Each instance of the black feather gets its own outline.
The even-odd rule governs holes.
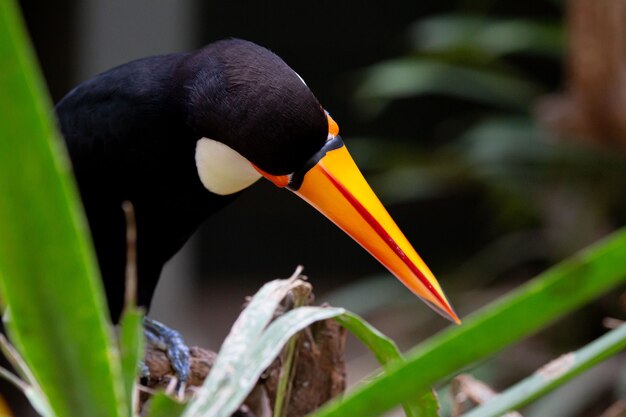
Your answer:
[[[123,306],[125,255],[125,226],[121,205],[124,200],[132,201],[136,209],[138,237],[139,304],[148,307],[164,263],[173,256],[206,218],[232,200],[235,196],[217,196],[207,191],[200,182],[195,163],[195,148],[198,138],[208,137],[226,144],[266,171],[275,174],[286,174],[296,170],[324,144],[327,134],[327,126],[323,110],[311,92],[282,60],[268,50],[246,41],[225,39],[194,52],[150,57],[134,61],[107,71],[85,82],[70,92],[56,107],[60,127],[67,144],[90,227],[113,319],[117,320]]]

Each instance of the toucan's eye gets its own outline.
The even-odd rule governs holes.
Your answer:
[[[335,137],[339,134],[339,128],[338,124],[334,121],[328,112],[328,111],[324,110],[327,118],[328,124],[328,137],[327,139],[329,140]]]

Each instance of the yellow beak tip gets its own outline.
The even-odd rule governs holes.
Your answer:
[[[455,324],[458,325],[462,324],[462,322],[456,313],[452,308],[449,304],[445,310],[446,314],[445,313],[446,318]]]
[[[442,316],[457,324],[462,323],[445,297],[434,277],[366,182],[339,136],[335,136],[316,155],[317,159],[306,165],[306,171],[292,175],[290,189],[322,213],[359,243],[406,286]]]

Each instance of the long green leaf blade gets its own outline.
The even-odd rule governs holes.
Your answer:
[[[137,394],[136,385],[138,378],[139,363],[142,357],[144,340],[142,322],[143,324],[143,313],[135,307],[127,308],[120,321],[119,332],[119,340],[123,382],[124,382],[125,397],[127,400],[127,415],[132,416],[135,403],[138,401]]]
[[[450,328],[420,345],[407,357],[406,362],[391,365],[386,374],[346,395],[342,401],[334,401],[312,415],[318,417],[358,416],[363,417],[379,415],[411,397],[417,391],[423,391],[457,370],[491,354],[535,332],[596,297],[622,283],[626,275],[626,230],[621,230],[603,241],[550,269],[515,291],[467,318],[462,326]]]
[[[593,366],[626,348],[626,326],[622,326],[604,335],[576,352],[565,355],[543,368],[538,372],[522,381],[498,395],[491,400],[467,413],[464,417],[497,417],[511,410],[519,408],[546,394]]]
[[[15,0],[5,0],[0,2],[0,182],[0,285],[4,301],[10,310],[11,318],[7,325],[13,342],[20,351],[34,374],[57,416],[93,416],[112,417],[124,414],[123,396],[117,352],[114,347],[112,333],[105,320],[105,303],[87,236],[87,229],[81,215],[76,191],[72,183],[70,167],[54,128],[53,112],[26,36]]]

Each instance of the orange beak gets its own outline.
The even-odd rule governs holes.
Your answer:
[[[367,183],[339,136],[333,136],[325,145],[301,170],[290,176],[273,176],[260,170],[258,171],[279,186],[285,186],[313,206],[349,235],[379,261],[408,288],[442,316],[458,324],[460,320],[452,308],[435,277],[405,237]]]

